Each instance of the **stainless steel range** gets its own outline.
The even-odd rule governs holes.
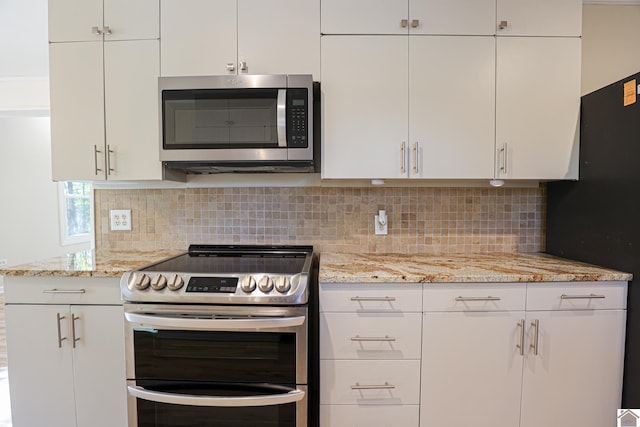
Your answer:
[[[309,297],[316,279],[314,255],[312,246],[248,246],[192,245],[187,253],[126,273],[121,280],[121,289],[125,305],[126,366],[129,397],[129,427],[217,426],[222,427],[300,427],[309,425],[310,401],[310,334]]]

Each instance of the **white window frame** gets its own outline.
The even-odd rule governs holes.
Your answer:
[[[94,189],[92,184],[91,186],[89,196],[90,208],[89,213],[90,217],[89,219],[90,229],[89,233],[81,234],[73,236],[69,236],[67,218],[67,199],[68,197],[65,192],[65,186],[66,182],[59,182],[58,185],[59,216],[60,242],[61,246],[66,246],[79,244],[90,243],[93,245],[94,227]]]

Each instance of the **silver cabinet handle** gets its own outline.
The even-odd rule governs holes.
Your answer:
[[[357,296],[349,298],[351,301],[360,302],[391,302],[396,301],[396,297],[387,297],[389,296],[381,297],[362,297]]]
[[[227,63],[226,66],[227,71],[231,72],[235,71],[235,64],[233,63]]]
[[[539,334],[539,320],[535,319],[531,324],[532,330],[535,329],[535,331],[532,342],[530,345],[530,349],[533,350],[533,354],[537,356],[539,348],[538,344]]]
[[[524,332],[525,326],[525,319],[520,319],[522,320],[518,321],[517,326],[520,332],[519,333],[518,344],[517,342],[516,347],[519,351],[519,353],[522,357],[524,354],[524,340],[525,330]]]
[[[396,339],[387,335],[383,337],[361,337],[358,335],[354,336],[356,337],[351,337],[351,341],[360,342],[392,342],[396,341]]]
[[[62,341],[66,340],[67,338],[66,337],[62,337],[61,332],[61,320],[65,319],[67,317],[61,315],[60,313],[57,313],[57,331],[58,347],[62,349]]]
[[[387,382],[383,384],[379,385],[361,385],[357,382],[353,385],[351,385],[351,389],[354,390],[363,390],[384,389],[394,389],[397,387],[394,385],[392,385]]]
[[[418,142],[415,142],[414,144],[413,151],[414,159],[413,166],[413,170],[416,175],[419,171],[418,160],[419,147]]]
[[[72,347],[76,349],[76,343],[81,339],[76,336],[76,329],[75,324],[76,320],[80,319],[80,317],[76,317],[72,312],[71,322],[72,336]]]
[[[507,28],[508,24],[508,21],[504,20],[501,20],[498,26],[499,30],[503,30]]]
[[[99,173],[103,172],[101,168],[98,167],[98,154],[101,153],[102,153],[102,151],[98,149],[97,145],[94,145],[94,163],[95,175],[99,175]]]
[[[563,300],[578,299],[604,299],[607,297],[604,295],[598,295],[594,294],[584,295],[570,295],[562,294],[560,298]]]
[[[55,289],[43,290],[42,293],[49,294],[82,294],[86,293],[86,289],[68,290],[61,290],[54,288]]]
[[[472,301],[500,301],[502,297],[485,296],[487,297],[469,297],[459,296],[455,298],[455,301],[459,302]]]
[[[107,145],[107,151],[106,149],[107,155],[107,174],[110,175],[112,174],[110,173],[115,171],[114,170],[111,166],[111,154],[115,153],[114,152],[110,147],[111,146]]]
[[[248,71],[247,61],[240,61],[239,64],[239,70],[244,72]]]
[[[502,147],[501,147],[499,151],[501,156],[500,169],[501,173],[503,174],[507,174],[507,165],[508,161],[507,154],[507,143],[504,143]]]
[[[401,23],[400,24],[401,28],[407,28],[408,26],[408,19],[401,19]]]
[[[154,391],[148,390],[140,386],[128,386],[129,394],[137,398],[154,402],[178,405],[220,407],[240,407],[263,406],[272,406],[286,404],[296,402],[302,400],[306,394],[303,390],[295,389],[282,394],[249,396],[234,397],[218,396],[198,396],[187,394],[178,394]]]
[[[420,25],[420,21],[416,19],[415,19],[411,21],[411,26],[412,28],[416,28]]]
[[[91,29],[92,34],[96,35],[97,36],[102,35],[102,33],[99,27],[95,26],[94,25]]]
[[[110,26],[104,26],[103,29],[103,33],[107,35],[111,35],[112,34],[112,30],[111,30]]]
[[[400,148],[401,154],[401,173],[406,173],[406,165],[405,160],[406,156],[405,151],[405,146],[406,142],[404,140],[401,144],[401,150]]]

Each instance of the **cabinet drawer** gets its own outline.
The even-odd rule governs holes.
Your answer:
[[[69,277],[11,277],[4,277],[5,303],[16,304],[22,304],[26,303],[35,304],[113,304],[122,305],[120,293],[119,279],[113,278]]]
[[[471,283],[467,284],[424,284],[423,305],[425,312],[434,311],[503,311],[524,310],[526,297],[526,283],[493,284]]]
[[[420,360],[415,360],[320,360],[321,376],[320,399],[321,404],[364,405],[415,405],[419,404],[420,382]]]
[[[419,423],[419,405],[388,405],[384,406],[362,405],[320,405],[320,427],[418,427]]]
[[[319,299],[320,311],[330,312],[422,312],[422,288],[420,284],[331,284],[320,284],[320,292]]]
[[[573,283],[569,282],[557,283],[530,283],[527,287],[527,310],[565,310],[588,309],[625,309],[627,297],[627,282],[621,281],[613,282],[583,282]]]
[[[320,359],[420,359],[421,353],[421,313],[322,313],[320,317]]]

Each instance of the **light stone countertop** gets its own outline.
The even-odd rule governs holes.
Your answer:
[[[87,250],[25,264],[0,268],[0,276],[61,277],[88,277],[119,278],[126,272],[187,251],[147,250],[113,251]]]
[[[630,281],[633,275],[626,273],[539,253],[457,254],[433,256],[390,254],[379,255],[371,254],[354,254],[326,253],[320,254],[320,283],[482,283],[545,282],[592,281]]]

